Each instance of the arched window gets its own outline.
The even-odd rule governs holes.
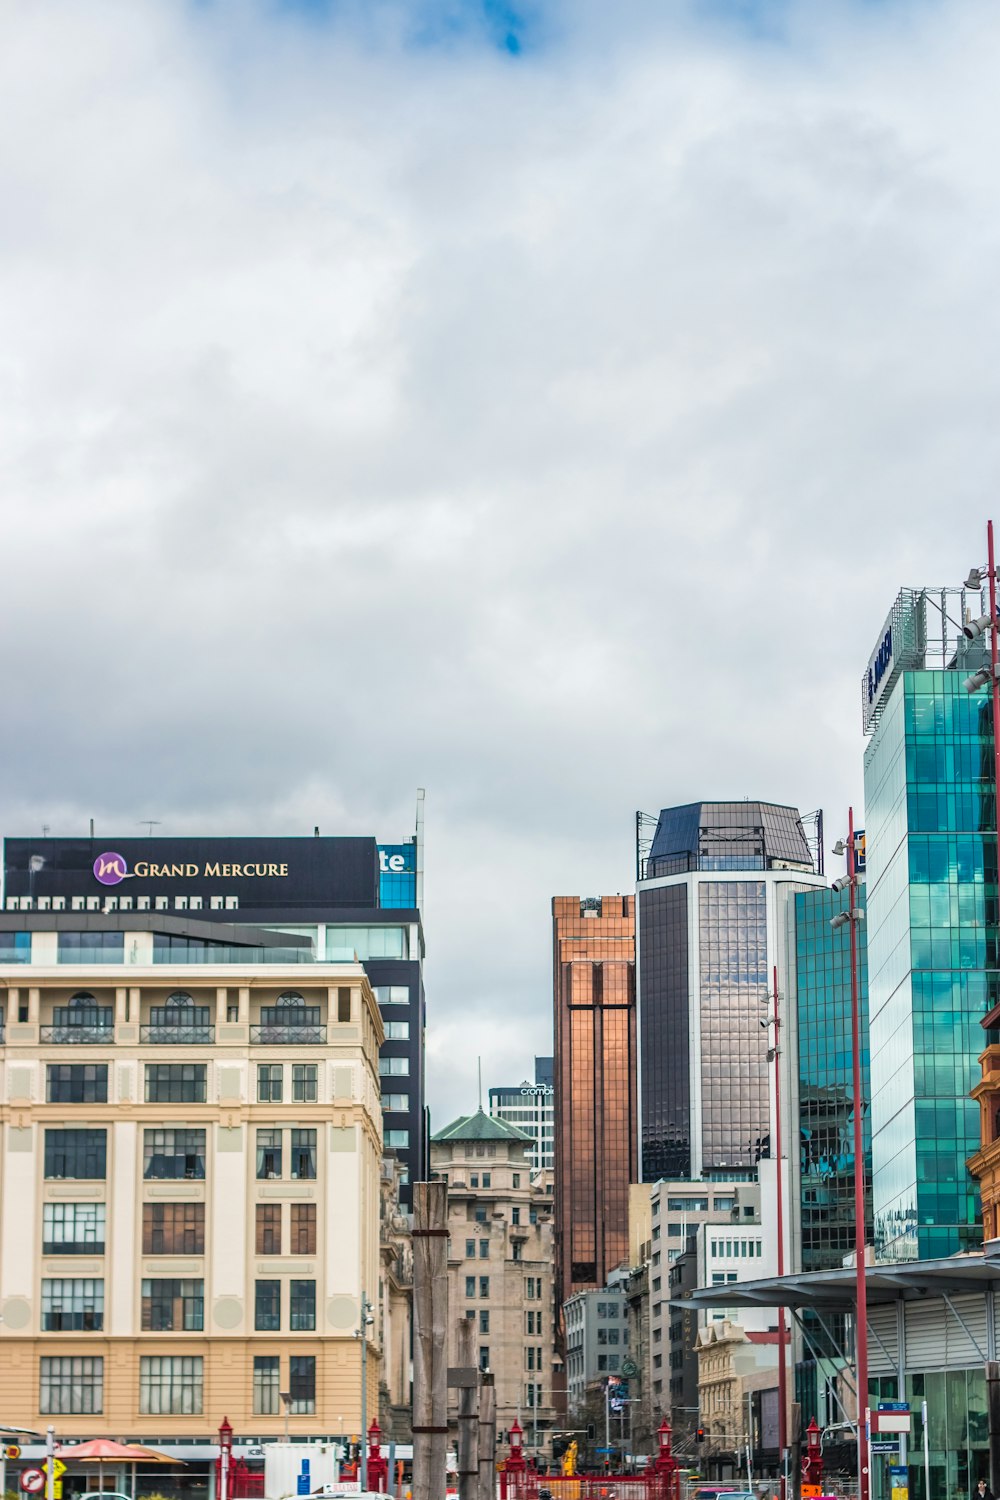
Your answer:
[[[165,1003],[169,1007],[173,1008],[185,1006],[190,1006],[194,1004],[193,998],[188,992],[176,991],[169,994]]]
[[[73,994],[70,998],[69,1003],[71,1007],[82,1007],[91,1006],[96,1003],[94,995],[91,992],[81,991]]]
[[[1000,1140],[1000,1107],[997,1107],[994,1114],[993,1127],[993,1141]]]
[[[277,1006],[287,1006],[294,1007],[301,1006],[304,1002],[304,998],[301,993],[293,991],[287,991],[278,995],[276,1002]]]

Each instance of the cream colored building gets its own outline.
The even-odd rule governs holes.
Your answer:
[[[448,1365],[458,1365],[457,1320],[464,1318],[475,1323],[478,1364],[494,1374],[498,1431],[507,1431],[517,1419],[524,1429],[526,1452],[550,1451],[548,1433],[556,1417],[554,1403],[553,1199],[551,1173],[530,1171],[532,1138],[515,1126],[479,1112],[455,1121],[431,1138],[431,1177],[448,1181],[449,1281]],[[449,1391],[450,1425],[455,1432],[457,1392]]]
[[[382,1141],[378,1057],[384,1027],[369,983],[359,963],[269,963],[265,949],[240,961],[155,962],[152,932],[132,931],[117,962],[102,962],[97,918],[76,963],[56,931],[33,930],[19,949],[6,929],[0,975],[0,1409],[7,1424],[73,1435],[208,1440],[226,1415],[239,1435],[280,1436],[287,1420],[291,1435],[355,1435],[361,1423],[360,1299],[366,1293],[377,1313],[369,1333],[368,1414],[377,1415],[386,1267],[380,1248]]]

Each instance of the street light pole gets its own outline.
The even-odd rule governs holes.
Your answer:
[[[851,806],[848,816],[847,862],[848,872],[852,1045],[852,1077],[854,1112],[854,1159],[856,1290],[856,1363],[859,1500],[869,1500],[870,1492],[867,1421],[868,1393],[867,1303],[866,1274],[865,1176],[857,925],[860,915],[857,899],[857,877],[855,863],[854,813]]]
[[[776,1192],[777,1272],[779,1279],[785,1275],[781,1108],[779,1030],[780,1025],[777,965],[773,969],[773,1023],[774,1029],[773,1046],[775,1077]],[[787,1474],[788,1452],[787,1419],[787,1367],[785,1307],[779,1304],[778,1311],[779,1359],[778,1364],[778,1427],[781,1500],[787,1500]]]
[[[367,1491],[368,1465],[367,1418],[367,1360],[368,1328],[374,1321],[372,1313],[372,1305],[363,1291],[362,1291],[360,1332],[361,1346],[361,1423],[359,1477],[361,1491]]]

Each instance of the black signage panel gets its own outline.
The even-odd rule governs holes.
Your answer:
[[[56,897],[119,895],[238,896],[240,908],[333,907],[377,908],[379,897],[379,857],[376,839],[365,837],[108,838],[89,839],[13,838],[4,839],[5,894],[9,896]]]

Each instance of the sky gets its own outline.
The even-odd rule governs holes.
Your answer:
[[[634,813],[701,798],[760,798],[825,809],[830,842],[863,798],[860,678],[899,586],[960,582],[983,555],[1000,460],[1000,207],[996,163],[1000,11],[992,0],[615,0],[284,0],[4,0],[0,13],[0,448],[4,670],[0,830],[134,834],[150,818],[162,833],[373,833],[388,843],[412,831],[416,788],[426,787],[428,1067],[434,1125],[475,1106],[477,1057],[485,1085],[522,1079],[551,1044],[551,896],[625,893],[634,885]]]

